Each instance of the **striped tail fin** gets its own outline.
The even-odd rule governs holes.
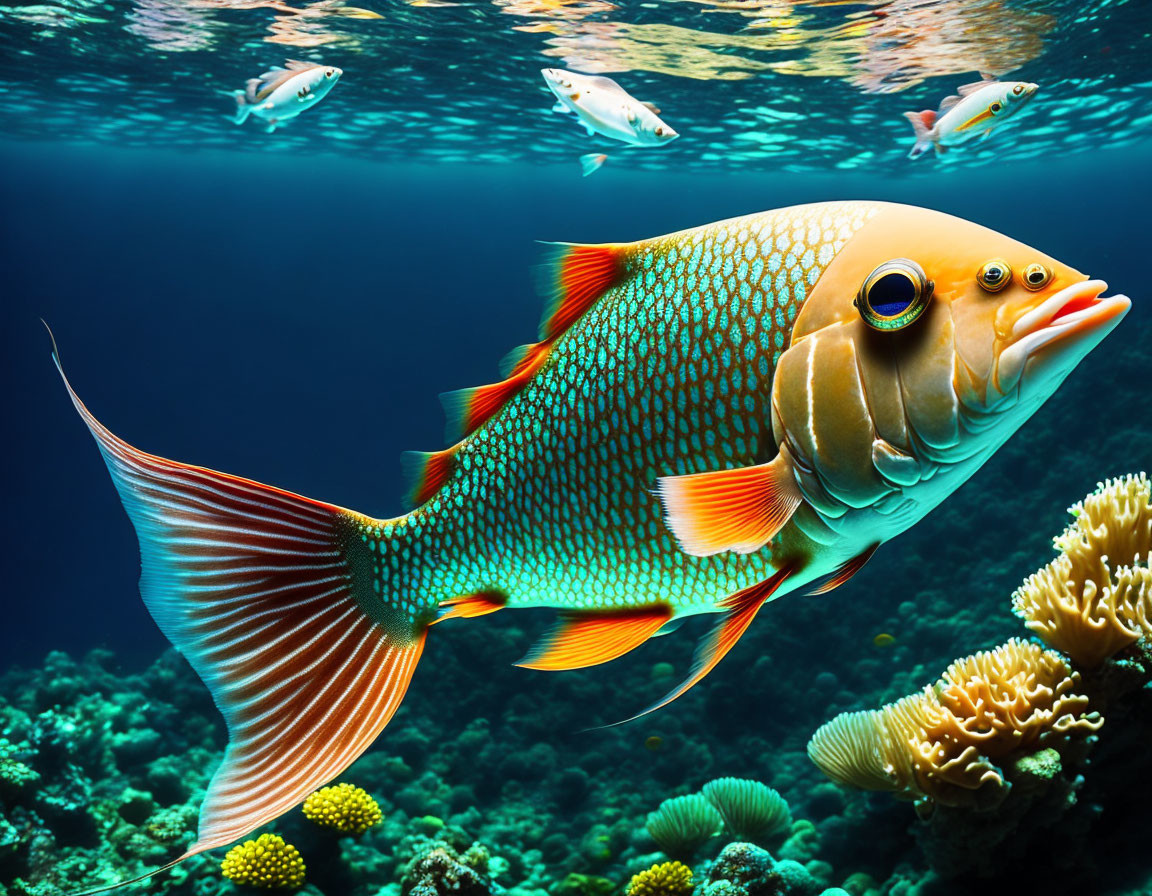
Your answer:
[[[91,415],[64,378],[72,401],[95,438],[139,538],[142,569],[140,592],[152,616],[208,687],[227,724],[230,741],[201,806],[198,839],[179,860],[234,841],[295,806],[319,786],[339,774],[369,746],[398,708],[422,651],[426,625],[384,606],[374,591],[372,554],[360,535],[365,518],[346,510],[248,480],[146,454],[121,441]]]

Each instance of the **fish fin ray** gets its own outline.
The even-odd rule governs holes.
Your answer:
[[[405,495],[405,509],[410,510],[420,506],[432,498],[451,477],[456,467],[455,461],[458,446],[454,445],[449,448],[435,452],[407,451],[402,453],[401,458],[402,473],[407,484]]]
[[[672,618],[672,610],[665,605],[634,610],[607,612],[581,612],[564,614],[553,630],[546,636],[522,659],[516,665],[526,668],[549,671],[582,668],[611,661],[634,649],[651,637]]]
[[[935,114],[939,116],[944,114],[951,109],[961,101],[963,97],[959,95],[950,95],[940,102],[938,110]]]
[[[810,596],[826,594],[846,583],[866,565],[880,545],[879,541],[871,545],[859,554],[840,565],[821,585],[808,592]]]
[[[624,244],[582,244],[554,243],[548,245],[547,254],[539,269],[542,292],[545,297],[545,308],[540,327],[540,338],[547,341],[553,340],[562,334],[584,314],[610,288],[620,282],[626,270],[626,255],[629,247]]]
[[[602,153],[589,153],[579,157],[583,177],[586,177],[594,173],[601,168],[607,159],[607,155]]]
[[[538,343],[515,361],[511,375],[495,383],[442,393],[440,397],[446,420],[446,439],[453,444],[473,433],[499,412],[506,402],[518,393],[545,364],[549,356],[548,345]]]
[[[759,610],[772,596],[794,571],[793,567],[787,565],[767,579],[728,596],[720,604],[726,611],[724,616],[698,644],[689,675],[681,683],[662,698],[635,715],[614,724],[619,725],[636,720],[667,705],[680,697],[705,678],[734,646],[751,624]]]
[[[441,601],[439,605],[442,609],[439,616],[433,622],[437,623],[454,618],[472,618],[490,614],[505,608],[507,597],[497,592],[480,592],[478,593]]]
[[[230,740],[201,806],[198,838],[177,861],[234,841],[285,812],[350,765],[386,725],[402,699],[422,650],[425,630],[404,615],[370,617],[365,607],[373,596],[371,557],[358,536],[357,514],[250,480],[145,454],[115,436],[90,413],[72,389],[54,352],[53,356],[74,405],[97,442],[141,545],[141,596],[158,625],[203,680],[225,720]]]
[[[657,486],[668,526],[685,552],[694,556],[707,556],[726,551],[750,553],[760,549],[771,540],[788,521],[803,500],[787,456],[782,453],[767,464],[702,473],[659,478]]]
[[[970,95],[980,90],[993,84],[999,83],[995,77],[988,77],[982,74],[980,75],[983,80],[959,86],[956,91],[962,98]]]

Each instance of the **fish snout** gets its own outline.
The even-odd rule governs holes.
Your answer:
[[[1024,94],[1025,98],[1029,98],[1035,94],[1039,89],[1039,84],[1029,82],[1024,85]]]
[[[1061,379],[1109,333],[1127,313],[1132,301],[1125,295],[1103,297],[1107,284],[1101,280],[1086,279],[1059,290],[1019,317],[1012,327],[1011,341],[999,355],[996,380],[998,389],[1003,395],[1022,381]],[[1021,388],[1029,388],[1029,382],[1024,382]]]

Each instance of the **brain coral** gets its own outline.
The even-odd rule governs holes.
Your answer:
[[[344,783],[323,788],[310,795],[305,801],[302,808],[306,817],[318,825],[333,828],[344,833],[359,834],[382,821],[382,814],[378,804],[365,790],[350,784]]]
[[[688,857],[703,845],[720,829],[722,821],[721,816],[708,800],[699,794],[693,794],[665,799],[656,810],[648,815],[646,822],[647,830],[662,851],[673,857]]]
[[[703,787],[701,793],[719,812],[729,833],[742,839],[756,840],[768,837],[791,826],[791,817],[788,804],[777,791],[758,781],[731,777],[712,780]]]
[[[1089,735],[1103,723],[1098,714],[1088,712],[1088,699],[1077,692],[1079,677],[1058,654],[1014,638],[1002,646],[954,662],[936,685],[874,711],[841,714],[820,728],[809,742],[808,752],[814,763],[832,779],[864,789],[892,791],[909,798],[960,806],[988,806],[1000,801],[1008,787],[994,761],[1012,753],[1025,753],[1043,746],[1059,745],[1071,737]]]
[[[1152,549],[1152,490],[1144,473],[1104,481],[1095,492],[1068,510],[1075,519],[1053,542],[1060,555],[1029,578],[1013,594],[1013,608],[1029,628],[1049,644],[1067,653],[1077,663],[1090,669],[1152,631],[1152,570],[1149,566]]]
[[[690,896],[693,890],[692,870],[681,862],[673,861],[656,864],[632,877],[626,891],[626,896]]]
[[[282,837],[272,834],[262,834],[257,839],[243,842],[229,850],[221,865],[222,874],[234,883],[262,888],[293,888],[303,885],[305,878],[305,867],[302,859],[295,847],[285,843]]]

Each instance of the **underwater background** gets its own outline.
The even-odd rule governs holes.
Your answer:
[[[793,826],[743,853],[718,835],[685,858],[706,896],[820,893],[837,886],[856,896],[997,892],[1152,894],[1145,787],[1152,702],[1141,693],[1110,721],[1059,811],[920,819],[907,802],[832,785],[804,753],[813,731],[841,711],[874,708],[933,681],[953,659],[1028,633],[1011,611],[1011,592],[1049,558],[1070,506],[1103,479],[1152,466],[1147,305],[1152,10],[1144,3],[515,3],[310,4],[65,0],[0,8],[0,326],[4,421],[3,615],[0,619],[0,895],[41,896],[128,878],[173,858],[194,838],[198,803],[227,738],[206,689],[158,631],[139,598],[137,538],[50,361],[49,323],[73,383],[100,420],[144,451],[235,473],[381,517],[400,513],[400,451],[443,444],[437,393],[491,380],[505,350],[534,338],[540,305],[531,277],[541,240],[627,241],[770,208],[828,199],[878,199],[922,205],[973,220],[1037,248],[1133,297],[1130,316],[970,482],[832,595],[776,600],[708,680],[662,711],[621,727],[587,730],[630,716],[679,681],[709,620],[697,619],[608,666],[553,674],[511,667],[554,618],[542,609],[438,625],[401,708],[375,745],[341,777],[375,797],[384,820],[359,837],[334,837],[293,811],[268,827],[301,849],[310,894],[611,896],[664,855],[644,828],[660,802],[727,775],[764,781],[788,800]],[[614,149],[555,115],[537,69],[552,65],[608,74],[658,104],[682,137],[659,150]],[[927,108],[984,69],[1042,85],[1033,104],[984,143],[911,162],[904,110]],[[338,65],[346,72],[328,99],[274,134],[230,124],[232,89],[288,55]],[[146,887],[175,896],[252,892],[220,875],[222,851],[194,858]],[[575,158],[593,150],[610,154],[604,169],[582,180]]]

